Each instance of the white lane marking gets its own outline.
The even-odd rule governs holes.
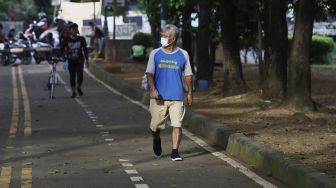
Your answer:
[[[107,142],[111,142],[115,140],[112,138],[106,138],[105,141]]]
[[[95,126],[98,128],[101,128],[105,126],[100,124]]]
[[[119,162],[128,162],[130,160],[124,159],[119,159]]]
[[[135,184],[135,187],[138,188],[148,188],[150,187],[146,184]]]
[[[268,188],[276,188],[276,186],[265,180],[259,176],[255,173],[251,171],[247,168],[242,165],[236,161],[232,159],[223,153],[216,151],[216,149],[215,149],[202,140],[198,138],[188,131],[184,129],[183,131],[186,136],[188,137],[200,146],[202,147],[216,157],[224,161],[229,164],[233,167],[237,169],[242,173],[251,179],[252,179],[257,183],[262,186]]]
[[[126,170],[124,171],[128,174],[138,174],[137,170],[133,170],[135,169],[131,170]]]
[[[129,178],[132,180],[130,181],[135,182],[144,181],[142,177],[140,176],[133,176]]]
[[[133,167],[133,164],[131,163],[122,163],[120,164],[124,167]]]
[[[109,132],[107,131],[101,131],[100,134],[109,134]]]
[[[235,161],[222,153],[218,152],[212,147],[208,145],[208,144],[185,129],[183,129],[182,133],[188,137],[196,143],[211,153],[216,157],[226,162],[235,168],[236,168],[242,173],[260,185],[266,188],[275,188],[278,186],[276,186],[264,179],[259,176],[245,167],[241,164]],[[118,95],[124,98],[132,103],[141,107],[148,112],[149,112],[149,110],[147,106],[124,95],[110,86],[105,83],[97,78],[92,74],[89,71],[85,70],[86,73],[93,79],[117,95]]]

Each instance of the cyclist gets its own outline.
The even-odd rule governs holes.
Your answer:
[[[87,45],[84,37],[80,36],[79,35],[78,26],[75,22],[70,25],[70,36],[65,38],[61,43],[61,50],[62,54],[65,54],[68,61],[68,68],[70,75],[70,84],[72,89],[72,93],[71,98],[75,98],[77,95],[76,90],[76,88],[79,95],[79,96],[83,96],[83,93],[81,87],[83,82],[83,78],[84,62],[87,66],[88,60],[88,56]],[[77,85],[76,82],[76,77],[77,79]]]

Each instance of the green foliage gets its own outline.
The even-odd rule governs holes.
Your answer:
[[[10,1],[4,0],[0,0],[0,20],[12,20],[16,21],[21,20],[26,20],[33,17],[38,15],[37,14],[38,10],[34,0],[14,0]]]
[[[256,44],[257,37],[258,33],[258,20],[261,14],[262,8],[263,10],[263,6],[262,1],[258,0],[253,2],[247,1],[239,1],[237,5],[238,9],[237,22],[237,31],[239,34],[239,43],[241,48],[245,49],[250,47],[254,47]]]
[[[152,24],[156,23],[160,23],[160,0],[139,0],[139,7],[143,12],[147,14],[149,21]]]
[[[146,33],[140,32],[136,33],[133,37],[133,40],[134,44],[138,44],[142,45],[146,48],[153,47],[152,38],[151,40],[151,35]]]
[[[334,44],[335,45],[333,40],[331,37],[319,36],[313,36],[313,40],[311,48],[311,64],[331,64],[332,62],[332,52],[334,48]]]
[[[323,36],[318,36],[316,35],[312,37],[312,43],[310,53],[310,64],[331,64],[332,62],[332,51],[334,50],[335,44],[332,38],[331,37]],[[293,43],[292,42],[292,36],[289,36],[289,44]]]

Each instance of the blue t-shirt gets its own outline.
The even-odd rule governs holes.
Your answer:
[[[179,48],[172,53],[165,52],[162,48],[160,48],[153,51],[150,56],[146,71],[146,73],[150,73],[154,74],[154,83],[157,90],[159,94],[159,100],[173,100],[184,101],[184,76],[188,76],[192,75],[191,67],[190,65],[188,53],[186,51]]]

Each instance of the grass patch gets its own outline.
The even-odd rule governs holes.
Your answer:
[[[324,69],[336,69],[336,64],[332,63],[334,64],[313,64],[312,63],[311,68]]]

